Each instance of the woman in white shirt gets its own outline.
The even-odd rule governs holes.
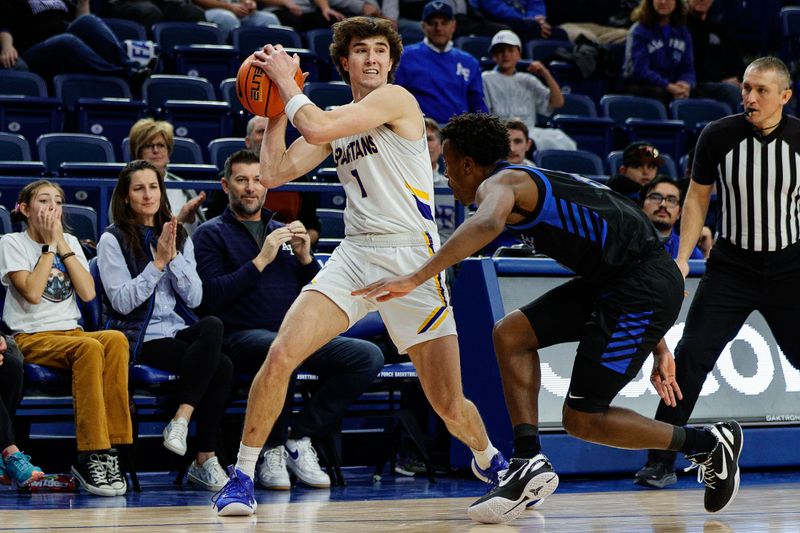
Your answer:
[[[95,287],[79,242],[73,235],[64,232],[62,217],[63,189],[44,179],[27,184],[20,192],[17,206],[12,213],[12,220],[25,222],[28,226],[24,231],[4,235],[0,241],[0,275],[7,292],[2,317],[10,328],[26,362],[71,372],[75,417],[75,428],[79,458],[71,470],[84,488],[93,494],[107,496],[123,495],[128,487],[119,469],[117,454],[111,446],[132,443],[131,419],[128,404],[128,344],[124,335],[117,331],[85,332],[78,323],[81,316],[76,296],[87,303],[95,298]]]

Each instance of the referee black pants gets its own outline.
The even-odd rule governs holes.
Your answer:
[[[657,420],[681,426],[686,424],[694,408],[707,375],[711,372],[724,347],[735,337],[749,315],[756,310],[763,315],[785,356],[795,368],[800,368],[800,331],[797,326],[800,313],[800,243],[796,243],[782,250],[773,252],[752,252],[741,249],[720,238],[712,251],[703,276],[689,310],[683,335],[675,350],[676,378],[684,397],[673,409],[660,402],[656,414]],[[675,461],[676,452],[650,450],[649,460],[670,463]]]

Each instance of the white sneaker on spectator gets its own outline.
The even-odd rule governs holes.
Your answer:
[[[280,445],[272,448],[267,448],[263,455],[262,461],[258,467],[257,472],[257,478],[262,487],[273,490],[290,490],[291,484],[286,462],[287,452],[284,446]]]
[[[298,440],[287,440],[286,446],[287,454],[287,467],[301,482],[311,487],[320,488],[330,488],[330,478],[321,468],[318,462],[317,454],[313,447],[309,438],[305,437]]]
[[[197,460],[193,461],[188,471],[188,477],[190,481],[210,491],[218,491],[224,487],[228,480],[228,476],[219,463],[218,457],[211,457],[205,461],[202,465],[198,465]]]
[[[181,456],[185,455],[187,448],[186,440],[188,431],[188,421],[183,418],[178,418],[171,421],[165,428],[163,432],[163,436],[164,440],[163,445],[169,450]]]

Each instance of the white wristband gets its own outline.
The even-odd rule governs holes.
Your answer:
[[[294,126],[294,115],[298,112],[300,108],[308,104],[313,104],[309,97],[301,93],[294,96],[286,103],[285,108],[285,112],[291,124]]]

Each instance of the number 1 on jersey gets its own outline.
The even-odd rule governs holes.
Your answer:
[[[367,197],[367,193],[359,176],[357,169],[352,169],[351,173],[356,180],[361,190],[362,195],[362,199],[363,198]]]

